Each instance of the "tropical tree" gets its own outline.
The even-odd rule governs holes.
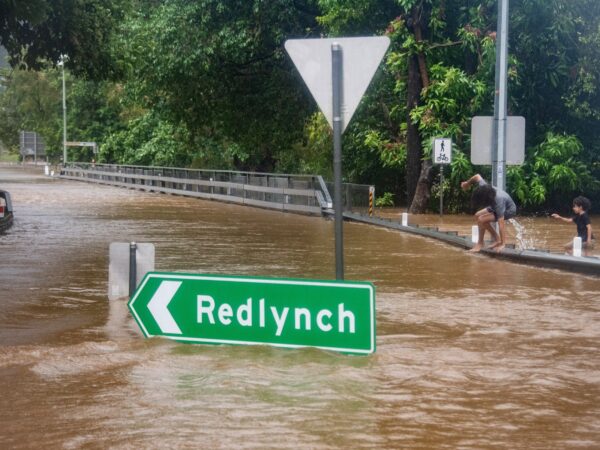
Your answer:
[[[571,135],[561,135],[549,132],[543,142],[534,148],[531,156],[522,167],[511,167],[508,172],[508,178],[516,197],[526,208],[535,209],[545,205],[545,210],[553,206],[560,206],[569,205],[572,198],[575,194],[594,192],[599,188],[599,181],[592,176],[590,169],[580,158],[583,148],[579,139]]]
[[[321,0],[324,11],[322,20],[332,34],[349,33],[368,26],[371,33],[381,34],[381,14],[369,14],[376,10],[385,11],[390,20],[386,32],[393,41],[384,75],[394,80],[393,96],[381,96],[378,100],[387,102],[378,125],[356,122],[356,128],[364,137],[363,152],[377,148],[382,165],[394,164],[405,171],[407,198],[411,212],[423,212],[428,208],[434,172],[429,156],[431,151],[431,138],[435,136],[453,136],[459,156],[451,171],[467,172],[469,151],[469,119],[474,115],[491,115],[493,99],[497,1],[490,0],[468,1],[434,0],[397,0],[392,2]],[[527,122],[528,163],[533,164],[541,144],[550,132],[578,136],[584,147],[576,158],[597,173],[599,168],[600,140],[598,122],[600,104],[598,86],[600,69],[596,61],[600,60],[599,31],[600,3],[592,0],[529,0],[511,3],[510,33],[509,110],[511,115],[525,115]],[[445,188],[459,201],[462,194],[450,185]],[[551,183],[551,178],[542,177],[537,181]],[[358,24],[356,28],[352,26],[354,19]]]
[[[63,53],[69,56],[68,65],[75,74],[98,78],[117,75],[114,69],[110,43],[117,26],[129,8],[130,0],[30,0],[24,1],[0,0],[0,44],[8,50],[12,66],[30,69],[40,69],[46,66],[47,61],[57,62]]]
[[[194,158],[208,162],[221,160],[217,156],[205,155],[207,148],[196,150],[208,142],[221,142],[223,148],[229,148],[236,167],[268,171],[276,166],[275,154],[301,140],[304,121],[311,112],[312,106],[302,92],[302,86],[293,74],[291,62],[284,53],[283,42],[288,37],[307,36],[316,27],[314,7],[310,1],[279,0],[270,2],[239,0],[203,0],[195,2],[173,0],[156,5],[148,1],[149,9],[142,7],[123,25],[121,37],[114,46],[120,50],[115,57],[128,78],[124,88],[130,101],[176,127],[185,127],[186,144]]]
[[[61,101],[60,80],[58,72],[54,70],[36,72],[30,71],[15,70],[2,79],[2,86],[0,98],[0,139],[9,149],[16,150],[19,145],[19,133],[23,130],[35,131],[44,137],[47,148],[47,154],[51,156],[57,153],[62,146],[60,105]]]
[[[371,147],[377,144],[384,165],[394,160],[406,170],[406,197],[412,213],[423,212],[428,208],[434,172],[430,159],[431,138],[440,135],[454,137],[459,150],[464,150],[469,117],[475,112],[490,107],[491,85],[488,76],[493,65],[493,36],[489,26],[490,20],[489,1],[474,2],[427,0],[399,0],[384,3],[382,8],[389,11],[385,32],[393,41],[387,60],[386,73],[394,82],[388,104],[383,108],[387,115],[381,124],[392,125],[385,127],[380,126],[365,135],[370,139],[364,143]],[[329,0],[321,2],[326,11],[324,19],[334,33],[348,25],[347,2]],[[371,1],[361,10],[378,9],[379,2]]]

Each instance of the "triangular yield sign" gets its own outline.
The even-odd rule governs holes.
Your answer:
[[[285,48],[329,123],[333,128],[332,97],[332,44],[337,43],[342,49],[343,67],[342,74],[342,132],[345,130],[381,61],[390,43],[389,37],[358,37],[354,38],[304,39],[286,40]]]

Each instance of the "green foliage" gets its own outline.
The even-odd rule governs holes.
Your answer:
[[[510,87],[512,107],[528,119],[528,140],[531,147],[541,143],[549,131],[576,135],[585,148],[582,157],[596,159],[600,149],[600,128],[597,124],[600,117],[600,90],[598,82],[600,78],[600,28],[597,21],[600,16],[600,2],[593,0],[534,0],[515,3],[511,15],[511,52],[514,58],[514,78]]]
[[[465,136],[470,128],[470,118],[480,109],[487,91],[485,85],[474,76],[469,76],[463,71],[455,67],[447,67],[437,63],[430,69],[431,85],[422,93],[422,105],[415,108],[411,111],[411,119],[418,125],[423,141],[423,149],[424,157],[430,157],[434,137],[449,137],[453,139],[453,156],[449,178],[442,187],[434,181],[432,192],[432,207],[437,208],[439,197],[443,189],[446,207],[450,211],[459,211],[468,206],[467,196],[460,188],[460,181],[467,179],[473,174],[473,168],[465,154],[461,149],[465,142]]]
[[[318,18],[319,23],[330,32],[334,36],[367,35],[373,34],[373,30],[384,30],[389,24],[390,20],[397,16],[401,11],[396,0],[317,0],[320,7],[321,14]]]
[[[315,113],[310,117],[305,126],[304,131],[304,139],[301,141],[292,145],[289,149],[284,149],[276,154],[277,163],[275,168],[277,172],[288,173],[297,173],[318,174],[322,175],[325,179],[333,179],[332,158],[332,133],[326,118],[320,113]]]
[[[386,192],[380,197],[376,198],[375,202],[375,206],[378,207],[393,207],[394,205],[394,194],[390,192]]]
[[[50,67],[41,71],[11,70],[2,81],[0,92],[0,140],[13,151],[17,151],[19,143],[19,131],[24,130],[36,131],[44,137],[47,149],[47,154],[51,160],[57,161],[62,158],[63,150],[62,79],[62,71]],[[67,139],[71,141],[95,141],[101,146],[106,137],[125,128],[119,96],[120,92],[118,86],[110,82],[99,82],[75,78],[66,70],[67,118]],[[94,156],[91,148],[68,147],[68,160],[90,161]]]
[[[101,146],[101,159],[112,162],[183,165],[205,168],[318,173],[331,178],[331,131],[282,47],[285,39],[298,37],[388,35],[391,47],[344,135],[343,171],[346,181],[376,184],[379,192],[391,192],[397,204],[406,200],[406,179],[412,179],[414,162],[431,157],[431,139],[441,136],[453,138],[453,161],[443,187],[434,183],[434,197],[443,189],[446,205],[453,210],[467,209],[468,198],[458,185],[475,171],[469,161],[471,116],[492,114],[495,58],[496,0],[277,0],[269,2],[258,0],[136,0],[33,0],[26,2],[0,0],[0,42],[8,48],[14,62],[40,72],[13,71],[0,80],[0,138],[10,149],[16,149],[19,129],[32,129],[44,135],[51,154],[62,155],[61,73],[50,68],[60,53],[68,53],[67,87],[68,139],[97,141]],[[596,0],[529,0],[511,3],[509,78],[509,112],[527,117],[527,152],[525,166],[508,168],[508,188],[523,207],[534,209],[561,204],[580,192],[592,197],[600,194],[596,180],[600,178],[600,31],[600,3]],[[429,84],[417,92],[409,90],[409,68],[416,79],[428,78]],[[89,150],[70,148],[70,158],[90,159]],[[106,78],[112,81],[90,81],[90,78]],[[419,132],[415,140],[413,124]]]
[[[172,0],[149,8],[143,7],[123,25],[123,34],[118,43],[121,53],[118,57],[121,66],[128,76],[126,89],[131,101],[154,111],[167,121],[185,125],[192,141],[201,141],[206,138],[222,140],[226,146],[234,145],[235,153],[245,155],[237,160],[238,168],[269,171],[277,164],[276,153],[302,139],[303,122],[310,111],[308,95],[302,90],[302,84],[292,71],[292,63],[284,52],[283,43],[287,36],[302,35],[315,25],[314,17],[303,11],[310,10],[311,2],[293,2],[282,0],[270,2],[239,0],[230,1],[206,0],[191,2],[184,0]]]
[[[34,131],[43,136],[47,147],[47,154],[51,157],[57,154],[62,147],[61,87],[60,74],[54,70],[39,72],[15,70],[2,80],[2,86],[0,98],[0,139],[13,152],[17,151],[19,144],[19,132],[23,130]]]
[[[100,161],[124,164],[185,167],[191,163],[187,149],[182,142],[186,142],[186,128],[175,126],[158,118],[150,112],[130,122],[130,128],[112,134],[100,148]]]
[[[441,64],[435,64],[430,69],[431,85],[422,92],[422,105],[415,108],[411,111],[411,121],[417,123],[424,139],[439,136],[451,137],[458,142],[462,141],[465,130],[469,128],[471,115],[480,109],[483,102],[483,98],[487,93],[484,84],[473,77],[469,77],[464,71],[454,67],[448,67]]]
[[[508,184],[515,197],[527,208],[556,205],[569,202],[571,197],[579,193],[584,193],[588,196],[598,191],[599,186],[598,181],[594,179],[589,168],[578,158],[583,149],[581,142],[575,136],[548,133],[544,141],[535,148],[523,167],[511,167],[508,171]]]
[[[450,180],[454,186],[459,186],[461,181],[467,180],[473,174],[474,170],[472,165],[470,161],[464,153],[457,149],[453,149],[453,155],[451,165],[451,171]]]
[[[68,65],[75,74],[95,78],[99,78],[116,75],[111,54],[111,41],[116,28],[129,8],[130,0],[30,0],[22,1],[0,0],[0,44],[6,48],[11,56],[12,66],[30,69],[43,69],[48,61],[58,61],[62,53],[69,56]]]
[[[391,139],[384,137],[383,132],[376,130],[368,130],[364,136],[364,146],[372,152],[378,155],[384,167],[393,168],[399,170],[403,170],[406,163],[406,145],[396,142],[392,142]]]

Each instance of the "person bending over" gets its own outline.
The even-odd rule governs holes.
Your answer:
[[[504,248],[506,244],[506,220],[513,218],[516,214],[516,205],[512,199],[505,191],[495,188],[487,183],[478,173],[465,181],[461,182],[461,188],[466,192],[472,184],[477,186],[472,194],[472,204],[476,212],[474,216],[479,230],[478,243],[469,251],[474,252],[478,252],[483,248],[485,231],[487,231],[491,234],[493,241],[488,248],[493,249],[497,252],[501,252]],[[499,233],[494,229],[493,222],[498,222]]]
[[[593,238],[591,222],[588,213],[591,207],[591,203],[590,200],[582,196],[578,196],[573,200],[572,209],[575,215],[570,218],[563,217],[555,213],[551,217],[564,221],[564,222],[575,223],[577,228],[577,236],[581,238],[584,256],[589,256],[591,248],[593,250]],[[566,253],[573,254],[573,242],[571,241],[564,246]]]

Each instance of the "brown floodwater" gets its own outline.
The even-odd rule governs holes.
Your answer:
[[[360,224],[345,224],[345,273],[348,280],[372,281],[377,287],[377,352],[369,356],[352,356],[311,349],[293,350],[260,346],[185,345],[159,338],[144,339],[123,301],[107,301],[108,249],[110,242],[150,242],[156,245],[156,269],[166,271],[325,279],[334,277],[333,221],[203,200],[45,178],[39,170],[0,166],[0,188],[12,193],[16,224],[0,240],[0,448],[250,448],[565,449],[600,448],[600,278],[528,266],[470,253],[433,240]],[[545,218],[519,219],[536,246],[557,250],[573,236],[573,227]],[[413,222],[469,232],[471,223],[468,216],[420,216],[409,219]]]

